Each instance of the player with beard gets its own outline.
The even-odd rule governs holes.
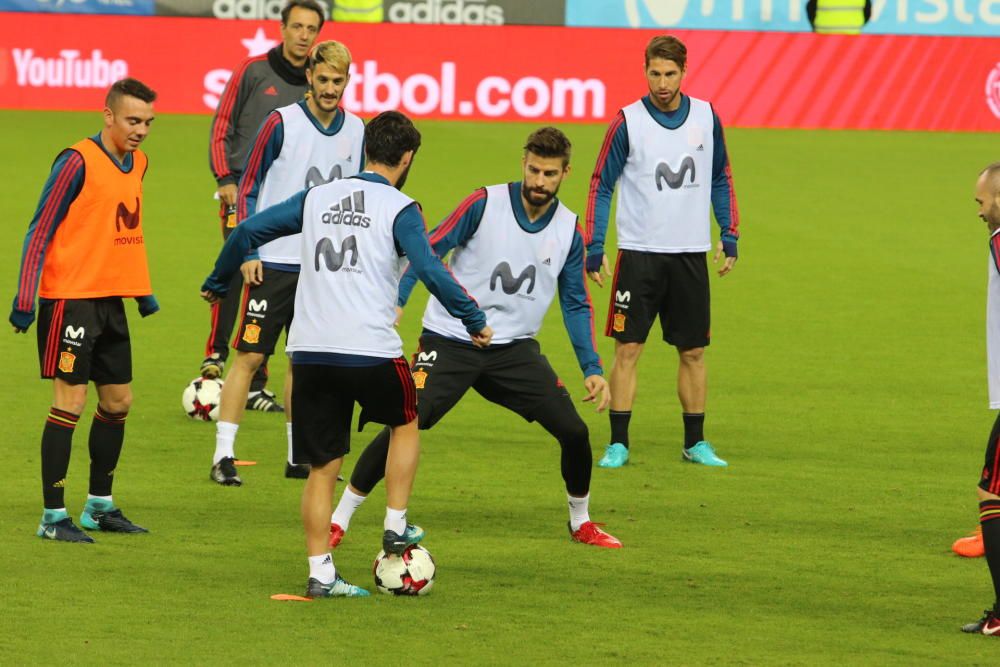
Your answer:
[[[570,142],[560,130],[548,126],[531,133],[524,148],[523,181],[484,187],[471,194],[430,234],[434,250],[443,259],[451,250],[450,269],[486,312],[494,331],[493,346],[480,350],[468,343],[461,323],[449,315],[433,297],[425,309],[419,349],[410,368],[417,389],[419,429],[431,429],[470,389],[530,421],[536,421],[556,439],[561,449],[561,469],[568,496],[570,537],[576,542],[617,549],[622,543],[589,520],[589,499],[592,459],[588,430],[560,379],[542,354],[535,338],[557,290],[568,334],[584,376],[585,402],[594,402],[601,412],[610,400],[593,334],[593,313],[584,278],[584,245],[576,216],[556,198],[560,185],[570,170]],[[386,429],[364,450],[331,520],[331,547],[339,543],[354,513],[385,473],[390,434]],[[399,306],[405,305],[415,280],[407,274],[401,282]]]
[[[223,238],[227,238],[239,220],[237,202],[238,184],[249,157],[256,134],[269,113],[276,108],[292,104],[301,99],[308,87],[305,71],[308,55],[324,23],[323,8],[314,0],[290,0],[281,11],[281,43],[264,54],[248,58],[236,67],[221,96],[210,130],[210,166],[217,183],[217,197],[220,201],[219,216]],[[211,326],[200,371],[203,377],[216,378],[222,375],[229,351],[229,340],[240,304],[238,295],[243,279],[237,274],[232,287],[232,296],[213,305],[211,311]],[[283,412],[274,394],[265,387],[267,380],[267,361],[257,370],[246,399],[246,408],[266,412]]]
[[[238,197],[240,221],[307,188],[359,173],[364,165],[364,122],[339,105],[348,82],[351,53],[341,42],[327,41],[317,44],[307,60],[306,77],[310,87],[305,100],[272,111],[259,130],[240,183]],[[211,479],[225,486],[239,486],[243,483],[235,468],[235,439],[246,405],[246,396],[255,373],[268,355],[272,355],[279,337],[291,324],[300,265],[300,238],[295,235],[273,240],[250,254],[240,269],[243,277],[242,315],[234,341],[236,355],[222,390]],[[284,393],[288,449],[285,477],[308,478],[308,467],[292,463],[292,367],[290,363]]]
[[[979,217],[985,222],[990,233],[990,261],[988,271],[987,326],[988,376],[989,402],[991,409],[1000,409],[1000,161],[990,165],[980,174],[976,186],[975,198],[979,206]],[[994,607],[986,610],[980,620],[962,627],[963,632],[1000,636],[1000,414],[998,414],[987,443],[984,466],[978,482],[979,514],[984,550],[994,589]]]
[[[611,401],[609,414],[611,437],[599,467],[619,468],[629,460],[629,424],[637,388],[638,363],[654,320],[659,317],[664,342],[676,347],[679,356],[677,390],[681,405],[684,432],[682,461],[716,467],[727,466],[703,436],[708,378],[703,354],[710,341],[710,296],[706,252],[712,249],[710,208],[721,231],[714,262],[725,256],[718,276],[728,275],[736,263],[739,219],[722,125],[711,104],[680,92],[686,72],[687,50],[683,43],[670,35],[652,38],[645,50],[645,75],[649,94],[620,110],[608,129],[592,176],[587,209],[587,273],[600,287],[610,274],[604,248],[613,191],[619,189],[616,220],[619,251],[610,292],[611,302],[604,334],[615,339],[615,357],[610,376]]]

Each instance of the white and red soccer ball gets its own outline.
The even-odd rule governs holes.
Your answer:
[[[190,382],[182,394],[182,406],[185,412],[190,418],[203,421],[217,421],[223,383],[221,379],[213,379],[198,377]]]
[[[416,596],[428,594],[433,586],[436,569],[435,563],[429,551],[418,545],[411,545],[405,549],[402,555],[387,555],[381,550],[376,557],[373,566],[373,572],[377,590],[383,594]]]

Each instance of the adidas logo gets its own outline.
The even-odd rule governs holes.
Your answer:
[[[266,89],[265,88],[264,94],[266,95],[273,96],[277,96],[278,92],[275,86],[273,84]]]
[[[353,161],[353,157],[352,155],[348,155],[347,159],[346,157],[346,162],[348,163],[352,163]]]
[[[544,265],[551,265],[551,258],[547,258],[541,263]]]
[[[704,151],[704,147],[703,144],[699,144],[699,145],[696,149],[696,151]]]
[[[330,206],[328,211],[324,212],[321,219],[324,224],[338,224],[351,225],[367,229],[371,223],[371,218],[365,214],[364,190],[358,190],[341,199],[341,201]]]
[[[52,485],[53,488],[65,488],[66,484],[66,482],[65,478],[60,480],[59,480]]]

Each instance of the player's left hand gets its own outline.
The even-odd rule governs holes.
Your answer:
[[[404,312],[403,308],[399,306],[395,306],[395,319],[393,323],[394,327],[398,328],[401,322]]]
[[[202,298],[210,304],[214,304],[220,301],[221,297],[209,290],[202,290],[200,294]]]
[[[608,383],[602,375],[594,375],[585,378],[584,383],[589,394],[582,401],[595,403],[597,412],[601,412],[609,405],[611,397]]]
[[[476,333],[471,335],[472,341],[476,347],[485,348],[490,345],[493,335],[493,329],[488,325]]]
[[[727,275],[734,267],[734,266],[738,257],[732,256],[725,257],[721,267],[719,268],[717,272],[720,277]],[[717,243],[715,255],[713,257],[713,263],[718,264],[720,259],[723,258],[723,245],[721,241]]]
[[[601,261],[601,266],[599,270],[587,273],[588,277],[599,286],[603,288],[604,284],[603,277],[611,277],[611,272],[609,266],[608,260],[606,255],[603,255]]]

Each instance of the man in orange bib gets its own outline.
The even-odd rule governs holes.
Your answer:
[[[160,309],[151,291],[142,226],[142,183],[148,160],[138,146],[146,138],[153,120],[154,91],[136,79],[124,79],[113,84],[106,97],[102,131],[62,151],[55,161],[24,241],[18,287],[9,319],[16,333],[25,333],[35,318],[36,290],[40,301],[37,337],[42,379],[53,379],[54,399],[43,431],[41,449],[44,512],[37,536],[48,539],[86,543],[95,541],[75,525],[65,509],[64,494],[73,433],[86,402],[88,382],[94,381],[99,399],[89,434],[90,474],[88,498],[81,516],[81,525],[88,530],[130,533],[148,532],[127,519],[113,503],[111,489],[124,438],[125,420],[132,401],[131,345],[122,297],[134,297],[144,318]]]

